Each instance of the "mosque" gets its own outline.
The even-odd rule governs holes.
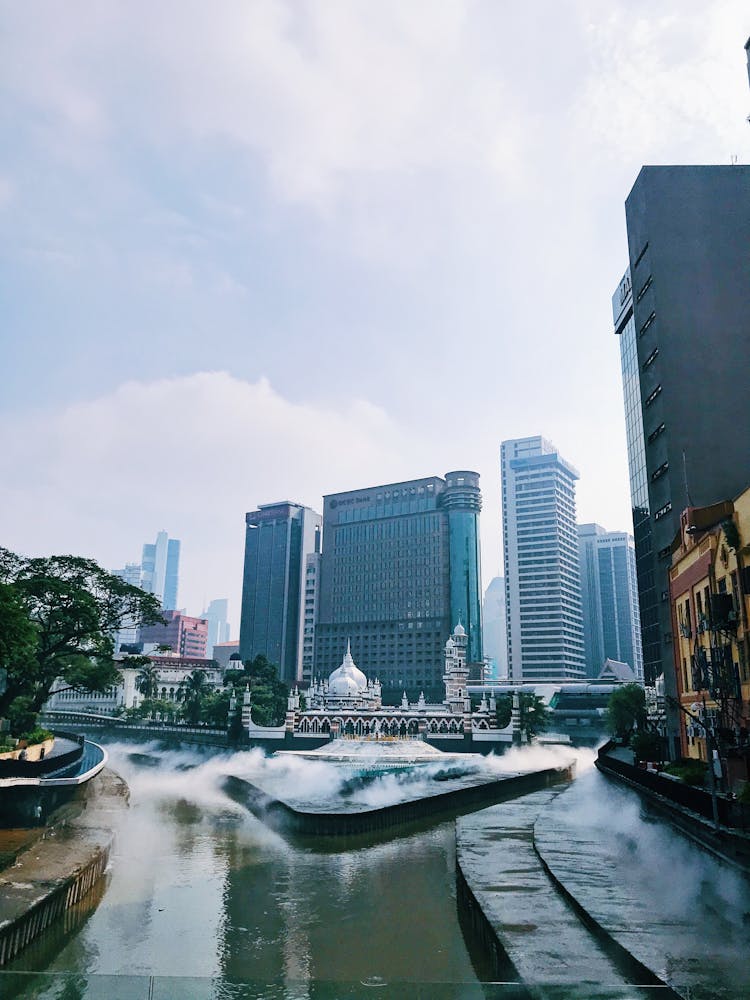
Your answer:
[[[469,674],[466,658],[468,638],[460,621],[446,642],[444,675],[445,697],[441,703],[427,703],[422,693],[416,702],[410,704],[404,691],[400,706],[383,705],[379,680],[369,680],[354,662],[349,644],[341,664],[326,680],[314,680],[304,699],[297,688],[290,692],[285,722],[279,727],[261,727],[253,722],[250,690],[245,692],[241,709],[243,727],[251,744],[281,749],[281,740],[285,747],[314,749],[332,739],[346,737],[366,740],[421,739],[443,750],[486,753],[520,741],[520,714],[517,695],[513,695],[513,706],[510,723],[503,730],[497,727],[495,699],[483,697],[478,708],[472,711],[468,688]]]

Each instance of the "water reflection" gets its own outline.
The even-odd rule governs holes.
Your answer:
[[[226,985],[250,980],[288,984],[300,996],[314,995],[302,985],[312,980],[352,982],[383,981],[477,983],[458,923],[455,902],[454,824],[446,823],[387,843],[360,843],[353,851],[330,852],[330,843],[292,845],[258,822],[221,793],[217,777],[224,768],[214,759],[192,770],[184,769],[186,754],[176,754],[157,769],[129,756],[129,748],[110,746],[111,762],[131,786],[131,805],[118,829],[110,882],[98,909],[77,935],[48,950],[22,953],[12,968],[104,976],[148,975],[211,978]]]

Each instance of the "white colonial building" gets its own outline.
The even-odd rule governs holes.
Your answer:
[[[296,687],[290,694],[285,723],[277,727],[261,727],[252,722],[252,701],[249,689],[245,692],[241,709],[243,726],[252,741],[293,739],[295,743],[344,736],[375,739],[386,738],[420,738],[438,741],[442,740],[510,743],[520,739],[520,715],[515,697],[510,725],[502,729],[497,728],[495,699],[483,697],[478,708],[472,712],[468,689],[469,670],[466,662],[467,640],[465,628],[459,623],[446,643],[444,676],[445,698],[441,703],[427,703],[422,693],[416,702],[410,703],[404,692],[400,706],[383,706],[379,679],[369,680],[353,661],[349,643],[342,664],[324,680],[314,680],[307,694],[307,702],[302,709],[302,697]]]

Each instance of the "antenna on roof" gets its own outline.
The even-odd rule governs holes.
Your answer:
[[[689,490],[687,470],[686,453],[684,448],[682,452],[684,486],[688,506],[691,507],[693,506]]]

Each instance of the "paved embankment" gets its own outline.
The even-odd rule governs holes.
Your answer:
[[[576,990],[572,995],[605,1000],[626,994],[630,981],[645,981],[635,968],[632,977],[624,976],[613,960],[558,893],[535,852],[533,844],[533,823],[561,791],[557,789],[546,789],[456,820],[459,907],[485,951],[493,957],[497,979],[521,979],[532,998],[568,996],[564,989]]]
[[[234,776],[225,777],[222,786],[224,791],[269,826],[283,833],[333,837],[375,832],[439,815],[451,815],[515,798],[546,787],[570,780],[573,770],[569,767],[556,767],[530,772],[504,775],[500,778],[458,778],[454,783],[445,782],[441,789],[409,799],[377,807],[350,804],[347,808],[327,806],[295,806],[274,797],[252,783]]]
[[[750,875],[750,833],[747,828],[747,808],[729,800],[723,795],[716,796],[720,823],[718,829],[713,825],[711,796],[707,791],[688,786],[667,775],[646,771],[632,765],[632,751],[616,748],[606,753],[600,752],[595,766],[611,780],[623,784],[636,791],[661,815],[684,834],[718,857]],[[739,822],[744,822],[745,828],[741,828]]]
[[[628,953],[683,998],[745,998],[750,996],[750,970],[743,958],[748,942],[747,920],[750,916],[750,886],[738,875],[711,858],[669,826],[646,815],[637,794],[614,786],[593,769],[562,792],[534,823],[534,845],[548,872],[595,930]]]
[[[117,814],[128,805],[128,789],[124,781],[106,768],[91,781],[85,789],[79,802],[66,808],[65,822],[48,829],[43,837],[17,855],[14,863],[0,873],[0,966],[5,965],[68,909],[83,899],[105,871],[113,838],[112,830]]]

